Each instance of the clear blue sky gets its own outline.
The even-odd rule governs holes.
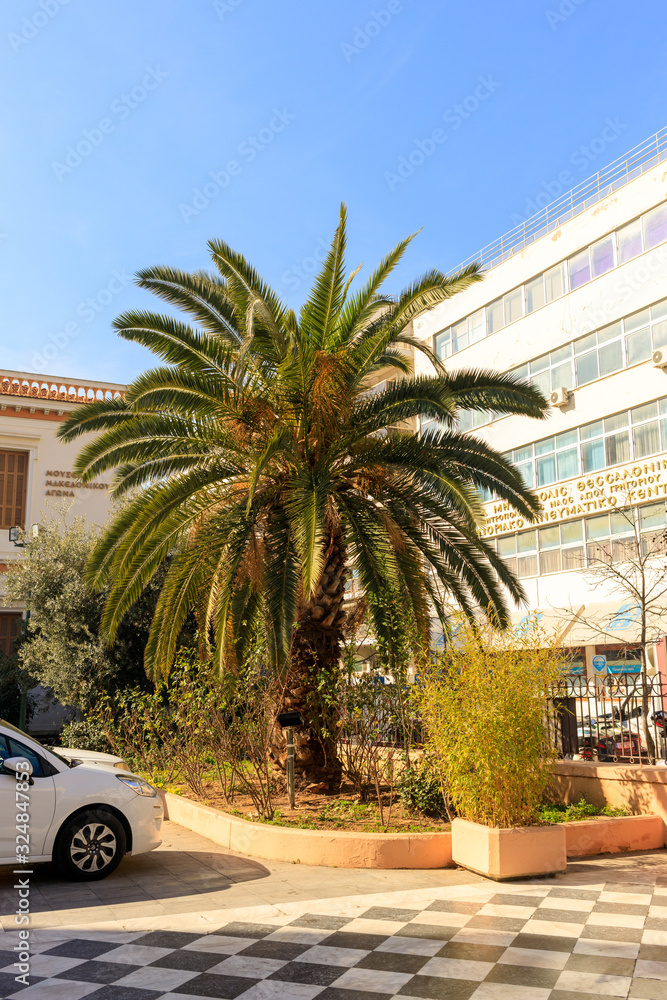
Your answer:
[[[370,266],[402,236],[423,226],[396,278],[396,288],[430,266],[449,269],[527,215],[529,201],[567,170],[576,184],[667,123],[667,7],[656,0],[481,0],[452,5],[434,0],[141,0],[21,0],[4,4],[0,16],[0,116],[2,195],[0,206],[1,367],[127,382],[150,362],[147,353],[116,338],[110,323],[120,310],[154,303],[126,279],[139,268],[160,263],[191,269],[208,266],[206,240],[221,237],[243,252],[290,303],[297,306],[305,293],[309,260],[334,229],[341,199],[350,210],[349,263]],[[408,157],[420,143],[428,154],[410,176],[396,180],[400,157]],[[428,141],[435,128],[443,142]]]

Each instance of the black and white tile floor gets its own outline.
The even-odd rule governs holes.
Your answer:
[[[608,997],[667,1000],[667,886],[621,882],[558,884],[547,881],[500,886],[486,883],[323,900],[235,911],[211,933],[187,932],[188,916],[183,914],[183,930],[34,930],[30,986],[16,988],[12,932],[5,932],[0,940],[0,996],[6,1000],[193,1000],[204,998],[241,998],[245,1000],[491,1000],[585,1000]]]

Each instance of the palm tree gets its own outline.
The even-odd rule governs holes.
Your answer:
[[[429,348],[410,335],[413,318],[482,279],[477,264],[448,277],[433,269],[393,299],[380,290],[413,238],[403,240],[381,262],[364,285],[354,292],[345,268],[346,216],[344,205],[330,249],[299,316],[285,305],[244,258],[220,240],[208,243],[217,273],[186,273],[162,266],[139,272],[137,283],[186,313],[196,325],[151,312],[129,311],[114,321],[120,336],[149,348],[164,363],[136,378],[122,399],[86,403],[63,422],[58,436],[65,441],[96,432],[77,458],[76,471],[84,483],[114,469],[114,495],[130,495],[98,543],[89,565],[89,580],[98,589],[112,582],[102,624],[108,639],[164,560],[171,557],[145,653],[145,667],[152,676],[168,672],[186,616],[194,611],[206,650],[222,671],[244,660],[251,636],[262,631],[271,661],[287,676],[286,706],[300,709],[312,729],[296,763],[304,773],[335,783],[339,774],[331,733],[336,714],[329,697],[338,662],[345,619],[345,583],[353,570],[367,594],[400,593],[424,643],[428,642],[431,605],[443,616],[442,591],[470,616],[482,608],[503,623],[508,615],[506,594],[518,602],[524,591],[490,545],[479,536],[480,490],[489,489],[531,521],[539,503],[504,457],[475,436],[457,431],[456,412],[465,408],[544,417],[546,404],[541,392],[511,375],[469,369],[449,376]],[[413,376],[410,349],[424,351],[437,371],[434,376]],[[376,636],[388,636],[386,605],[378,599],[369,604]],[[438,428],[418,436],[404,426],[416,418],[438,420]],[[380,391],[368,392],[380,373],[397,376]]]

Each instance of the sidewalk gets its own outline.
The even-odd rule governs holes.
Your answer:
[[[499,885],[456,870],[380,872],[313,868],[260,862],[229,855],[202,838],[168,824],[164,847],[147,858],[124,862],[125,871],[108,882],[73,887],[45,875],[35,879],[34,891],[45,901],[32,931],[31,987],[16,990],[9,885],[5,879],[1,897],[4,932],[1,937],[0,997],[46,1000],[194,1000],[205,997],[239,997],[245,1000],[442,1000],[588,1000],[601,996],[667,1000],[667,851],[573,863],[562,877]]]

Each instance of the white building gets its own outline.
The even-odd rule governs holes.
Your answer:
[[[486,521],[481,531],[515,570],[527,591],[528,605],[517,611],[516,620],[535,610],[548,623],[560,621],[568,644],[580,647],[581,666],[591,675],[593,655],[604,653],[609,661],[618,660],[622,645],[632,639],[636,608],[625,604],[603,584],[593,588],[589,568],[599,543],[620,544],[629,524],[614,509],[631,498],[641,529],[654,531],[664,525],[667,491],[667,129],[477,254],[487,272],[484,280],[416,320],[414,335],[429,342],[449,369],[479,368],[516,371],[541,387],[554,404],[545,423],[522,417],[464,413],[469,426],[500,451],[507,453],[542,499],[544,513],[539,527],[528,525],[502,502],[485,503]],[[604,643],[585,638],[578,615],[588,617],[606,611]],[[418,354],[417,369],[433,370]]]

